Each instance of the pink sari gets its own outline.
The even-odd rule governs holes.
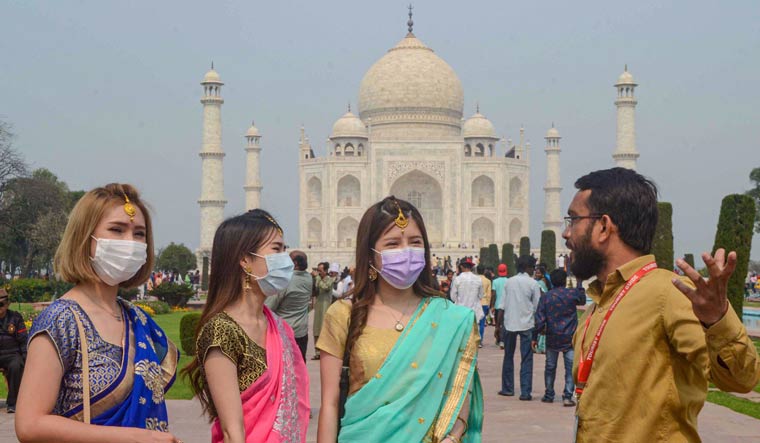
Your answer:
[[[305,441],[309,418],[309,382],[306,366],[296,344],[292,330],[281,318],[277,317],[265,305],[264,312],[268,319],[266,343],[267,369],[256,381],[241,394],[246,443],[301,443]],[[223,443],[224,437],[218,417],[212,425],[212,443]]]

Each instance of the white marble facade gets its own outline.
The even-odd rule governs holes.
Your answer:
[[[323,156],[316,156],[302,128],[300,148],[300,202],[299,206],[300,246],[314,260],[336,261],[344,265],[353,263],[358,224],[367,207],[391,194],[413,203],[422,212],[434,254],[455,256],[479,254],[478,248],[493,243],[519,243],[519,238],[529,233],[529,184],[530,164],[521,130],[521,141],[505,150],[491,122],[479,112],[463,121],[463,92],[461,82],[451,67],[410,32],[407,36],[369,69],[360,85],[358,116],[349,110],[336,121]],[[466,244],[468,252],[459,248]]]

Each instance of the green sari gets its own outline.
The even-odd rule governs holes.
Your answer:
[[[479,337],[475,316],[472,310],[454,304],[443,298],[424,298],[375,377],[347,400],[345,415],[341,422],[339,442],[386,442],[391,441],[437,443],[450,432],[469,393],[468,431],[460,441],[470,443],[481,442],[483,407],[482,391],[476,367]]]

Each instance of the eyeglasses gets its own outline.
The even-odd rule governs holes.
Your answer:
[[[10,305],[10,301],[6,299],[4,300],[0,300],[0,308],[3,307]]]
[[[589,214],[591,215],[583,216],[568,216],[564,217],[565,227],[565,229],[570,228],[574,225],[577,220],[588,219],[598,219],[602,218],[602,215],[594,214]]]

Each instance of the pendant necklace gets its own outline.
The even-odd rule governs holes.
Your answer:
[[[402,315],[397,320],[395,316],[391,312],[391,314],[396,323],[394,327],[396,331],[401,332],[404,330],[405,326],[401,321],[406,314],[406,310],[408,309],[409,305],[407,305],[406,309],[401,313]],[[387,307],[388,306],[383,303],[383,305]]]
[[[107,309],[102,305],[98,303],[95,303],[94,299],[88,295],[88,299],[89,298],[91,303],[105,312],[116,320],[116,321],[121,322],[123,321],[122,314],[120,311],[118,314],[114,314],[112,311]],[[117,306],[119,305],[117,300]],[[119,310],[121,310],[120,307]]]

